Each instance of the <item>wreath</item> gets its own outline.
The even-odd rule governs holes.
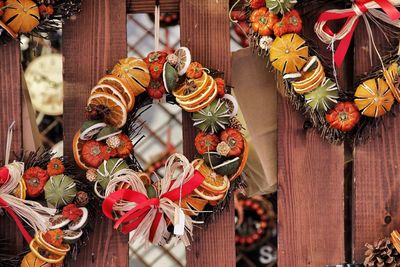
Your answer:
[[[11,140],[12,128],[10,128],[8,137],[5,164],[0,170],[0,206],[14,221],[29,246],[23,253],[11,255],[0,257],[0,266],[16,266],[20,263],[20,267],[37,266],[64,266],[67,258],[76,256],[78,248],[82,243],[82,237],[87,235],[85,227],[89,219],[88,205],[90,196],[84,191],[86,188],[85,184],[74,180],[71,174],[72,169],[65,166],[62,158],[54,157],[52,152],[42,149],[35,152],[23,152],[16,157],[20,160],[8,163]]]
[[[81,0],[9,0],[0,0],[0,43],[6,43],[22,34],[29,36],[36,36],[45,37],[45,33],[53,32],[60,29],[63,22],[67,19],[69,19],[77,14],[80,10],[81,4]]]
[[[150,52],[144,60],[133,57],[121,59],[91,90],[86,109],[87,120],[75,135],[73,142],[73,153],[77,165],[86,171],[86,179],[93,183],[94,193],[103,200],[102,209],[105,216],[115,221],[114,228],[118,228],[125,234],[132,233],[131,242],[138,241],[160,245],[179,238],[188,247],[192,234],[193,224],[202,222],[209,218],[210,211],[216,211],[224,208],[227,199],[235,188],[241,183],[239,177],[246,163],[248,152],[247,143],[241,132],[241,124],[236,118],[238,107],[237,101],[228,91],[223,78],[223,73],[206,69],[198,62],[192,61],[190,50],[184,46],[169,54],[161,51]],[[158,177],[155,167],[152,171],[143,171],[134,154],[134,139],[141,140],[140,131],[142,125],[136,119],[151,106],[153,102],[161,99],[171,104],[176,104],[191,115],[194,125],[198,130],[194,143],[198,155],[192,163],[182,154],[171,152],[161,160],[165,164],[163,178]]]
[[[322,137],[332,143],[340,143],[347,140],[357,143],[367,139],[374,132],[370,131],[381,122],[384,115],[392,113],[395,101],[400,102],[399,76],[400,72],[399,63],[400,50],[398,49],[384,56],[380,56],[380,52],[376,47],[370,23],[376,23],[387,39],[399,40],[400,12],[397,8],[400,4],[398,0],[356,1],[334,1],[342,5],[346,8],[329,10],[321,12],[314,28],[316,35],[321,41],[328,45],[332,52],[332,60],[327,60],[312,48],[316,46],[311,40],[306,40],[301,35],[303,25],[301,14],[295,8],[309,12],[320,12],[315,9],[321,6],[317,1],[305,1],[279,0],[250,0],[243,10],[250,27],[248,35],[258,55],[268,57],[269,64],[282,76],[286,93],[293,105],[304,113],[308,121],[320,132]],[[378,55],[380,63],[372,72],[358,82],[355,90],[346,92],[338,85],[336,67],[341,66],[359,21],[365,22],[372,51]],[[329,23],[339,20],[346,20],[338,33],[331,29]],[[335,42],[339,43],[335,50]]]

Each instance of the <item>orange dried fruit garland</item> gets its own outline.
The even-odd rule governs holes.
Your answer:
[[[10,40],[18,38],[20,34],[40,36],[46,33],[61,29],[62,22],[76,15],[80,10],[81,4],[81,0],[63,1],[59,0],[53,1],[27,0],[0,0],[0,29],[6,33],[0,35],[0,43],[5,43],[10,41]]]
[[[131,190],[145,190],[144,196],[149,199],[161,198],[162,182],[150,180],[149,175],[139,171],[140,167],[135,159],[133,140],[135,133],[131,130],[143,108],[155,100],[166,97],[169,102],[173,102],[192,115],[194,124],[204,140],[200,142],[200,137],[196,138],[194,145],[198,152],[198,157],[191,165],[195,173],[194,177],[202,177],[202,182],[191,189],[178,199],[172,197],[174,206],[180,208],[186,216],[197,216],[205,210],[214,210],[216,205],[224,200],[227,195],[231,193],[247,161],[248,150],[246,141],[241,132],[241,127],[235,117],[238,109],[237,102],[229,92],[221,76],[205,68],[199,62],[193,62],[188,48],[182,47],[170,54],[158,51],[152,52],[144,59],[134,58],[121,59],[112,69],[109,75],[104,76],[91,90],[86,109],[87,120],[74,136],[73,145],[74,158],[78,166],[86,171],[86,179],[93,183],[94,191],[105,203],[109,201],[108,195]],[[122,208],[113,212],[119,216],[115,219],[124,219],[124,214],[129,211]],[[177,227],[168,214],[162,214],[162,220]],[[144,238],[152,243],[152,235]],[[212,136],[213,144],[207,144],[211,140],[208,136]],[[217,162],[210,158],[218,157]],[[165,165],[166,172],[171,168]]]
[[[331,143],[340,143],[346,139],[358,142],[369,138],[370,130],[362,131],[371,127],[375,127],[381,121],[379,118],[390,112],[395,101],[400,102],[399,76],[400,78],[399,58],[397,54],[391,54],[382,63],[381,70],[370,74],[367,78],[360,82],[353,95],[342,92],[340,87],[336,82],[335,74],[327,73],[327,68],[320,59],[318,53],[310,49],[306,41],[301,35],[303,24],[300,13],[294,8],[301,7],[303,1],[288,1],[268,0],[264,2],[258,0],[256,5],[251,0],[244,8],[243,14],[245,14],[250,25],[249,35],[260,56],[268,56],[270,65],[282,75],[287,94],[294,103],[295,107],[306,113],[313,126],[321,131],[321,135]],[[349,110],[341,112],[344,107]],[[326,31],[327,26],[321,30]],[[346,116],[349,112],[351,117]],[[322,39],[321,35],[317,36]]]
[[[0,206],[14,221],[29,247],[29,252],[26,254],[22,253],[12,258],[18,257],[22,267],[31,266],[63,266],[65,258],[71,249],[82,244],[78,242],[85,230],[85,227],[89,219],[89,211],[85,206],[89,204],[90,195],[84,191],[87,186],[85,181],[78,183],[70,176],[66,174],[71,172],[70,166],[66,167],[62,159],[54,156],[53,152],[43,149],[34,152],[24,152],[18,157],[20,161],[15,161],[0,168],[0,190],[2,194],[0,201]],[[2,257],[0,261],[0,265],[9,266],[9,259]],[[28,225],[33,231],[27,230]]]

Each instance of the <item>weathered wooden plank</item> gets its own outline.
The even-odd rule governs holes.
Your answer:
[[[87,0],[83,2],[82,11],[75,21],[71,21],[65,26],[63,31],[64,77],[64,151],[65,155],[72,157],[72,148],[71,143],[74,135],[84,120],[84,109],[91,88],[96,84],[98,79],[120,59],[127,56],[126,43],[126,1],[100,0]],[[127,236],[121,234],[113,229],[111,221],[101,216],[101,212],[99,209],[96,219],[94,230],[87,245],[83,247],[74,266],[128,266],[128,251]]]
[[[20,75],[21,71],[19,42],[14,41],[0,47],[0,129],[0,159],[5,160],[5,152],[7,133],[8,128],[10,123],[15,120],[15,124],[12,147],[11,151],[18,152],[22,147],[22,136],[23,132],[22,121],[22,95]],[[11,252],[22,251],[23,243],[22,235],[18,233],[18,230],[13,220],[6,216],[2,216],[0,219],[0,238],[4,238],[11,241],[9,249]]]
[[[304,116],[293,108],[286,97],[279,95],[278,100],[278,225],[279,229],[278,240],[278,258],[279,266],[309,266],[318,267],[343,262],[345,258],[344,221],[344,151],[343,146],[332,145],[321,139],[318,133],[314,129],[304,130]],[[315,40],[315,35],[311,27],[306,29],[304,35],[311,39]],[[305,25],[312,25],[315,19],[303,15]],[[317,52],[327,56],[326,45],[321,44]],[[341,86],[346,89],[345,76],[341,76]]]
[[[181,42],[182,46],[188,46],[192,53],[192,59],[200,62],[207,67],[224,71],[226,80],[230,82],[230,48],[229,25],[228,13],[229,9],[228,0],[213,1],[215,0],[200,1],[182,0],[180,10],[181,18]],[[187,266],[235,266],[234,214],[233,204],[230,209],[217,216],[215,222],[202,229],[195,229],[195,237],[191,245],[187,251]],[[192,158],[195,153],[193,142],[195,134],[190,115],[184,113],[183,121],[184,154]]]
[[[371,141],[364,145],[357,146],[354,151],[354,168],[353,177],[354,181],[353,192],[353,258],[357,261],[363,261],[365,249],[364,245],[367,241],[370,243],[389,235],[393,229],[398,229],[400,225],[400,175],[399,171],[400,151],[400,116],[393,118],[389,116],[384,119],[385,126],[381,126]],[[370,62],[367,33],[364,23],[360,22],[356,31],[354,39],[355,47],[354,56],[355,80],[358,80],[370,71],[371,66]],[[376,44],[383,55],[388,44],[381,33],[372,22]],[[379,64],[373,48],[372,49],[374,56],[374,66]]]
[[[127,13],[129,14],[134,13],[154,13],[155,0],[146,1],[140,0],[126,0],[127,9]],[[160,0],[160,4],[161,12],[168,12],[177,13],[179,12],[179,8],[180,2],[179,0]]]
[[[153,13],[154,11],[155,0],[126,0],[127,4],[127,12],[128,14],[137,13]],[[165,12],[178,13],[179,11],[180,0],[160,0],[160,4],[161,12]],[[237,4],[235,9],[240,9],[243,4],[243,2],[241,2]],[[237,0],[230,0],[230,5],[233,5],[236,1]]]

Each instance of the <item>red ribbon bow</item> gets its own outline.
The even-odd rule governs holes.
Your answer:
[[[102,208],[104,214],[111,220],[116,220],[114,227],[116,229],[121,225],[123,225],[121,230],[125,235],[136,229],[140,224],[151,209],[159,207],[161,198],[167,198],[174,202],[188,195],[203,182],[204,178],[198,171],[195,171],[194,175],[189,181],[182,185],[182,188],[178,187],[162,195],[158,198],[153,198],[149,199],[145,194],[129,189],[122,189],[112,193],[103,201]],[[113,217],[113,207],[115,203],[122,200],[132,202],[139,204],[127,212],[121,217],[117,219]],[[149,240],[152,241],[157,229],[162,216],[162,212],[158,211],[151,225]]]
[[[329,11],[322,12],[317,22],[322,22],[333,21],[347,18],[347,19],[342,29],[348,25],[354,17],[357,17],[351,28],[349,32],[340,42],[334,57],[336,65],[340,67],[343,61],[348,49],[354,33],[359,21],[359,15],[354,9],[358,9],[362,14],[369,12],[369,10],[366,6],[367,3],[374,2],[382,9],[391,20],[396,20],[400,18],[400,13],[395,6],[394,6],[387,0],[355,0],[353,8],[340,13]],[[335,34],[326,23],[323,28],[323,31],[333,37]]]
[[[11,217],[15,222],[17,226],[20,230],[23,236],[28,243],[30,243],[32,239],[30,235],[24,227],[20,219],[17,215],[9,205],[4,199],[0,197],[0,207],[4,208],[5,210]],[[1,185],[7,182],[9,178],[9,171],[6,167],[2,167],[1,169],[0,167],[0,185]]]

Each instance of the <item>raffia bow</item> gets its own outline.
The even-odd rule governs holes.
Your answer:
[[[383,63],[375,44],[373,37],[372,30],[367,17],[370,16],[372,20],[376,21],[376,19],[398,28],[400,28],[400,13],[397,9],[400,5],[400,0],[377,0],[373,1],[369,0],[355,0],[351,7],[347,9],[336,9],[328,10],[320,14],[319,18],[314,27],[315,32],[321,41],[327,44],[332,44],[337,40],[341,40],[334,56],[334,61],[338,67],[342,64],[350,44],[355,30],[361,17],[363,18],[366,25],[370,43],[373,45],[383,65]],[[347,20],[339,32],[336,33],[326,24],[330,21],[340,20],[345,19]]]
[[[0,186],[0,208],[4,208],[5,210],[13,219],[28,243],[32,240],[32,238],[22,224],[21,219],[37,232],[38,231],[47,231],[49,222],[49,216],[54,215],[57,209],[48,208],[43,206],[37,202],[23,199],[14,196],[12,193],[19,183],[22,178],[24,167],[24,162],[14,162],[5,166],[8,171],[8,179],[4,184]]]
[[[130,241],[142,240],[147,246],[151,243],[161,245],[166,244],[169,234],[167,229],[168,225],[167,220],[174,222],[175,211],[180,208],[180,200],[189,194],[203,182],[204,178],[199,172],[195,171],[193,165],[189,162],[185,156],[176,153],[169,157],[165,165],[165,175],[157,184],[156,192],[158,197],[154,198],[148,198],[145,187],[139,176],[135,171],[128,169],[124,169],[119,171],[114,174],[107,187],[105,194],[106,197],[102,206],[104,214],[109,218],[115,221],[114,228],[122,227],[122,232],[126,234],[132,233]],[[183,241],[185,246],[191,245],[189,237],[192,237],[193,224],[194,222],[190,216],[185,215],[185,233],[177,238]],[[121,182],[129,184],[129,189],[116,190]],[[121,217],[114,217],[115,212],[123,213]]]

